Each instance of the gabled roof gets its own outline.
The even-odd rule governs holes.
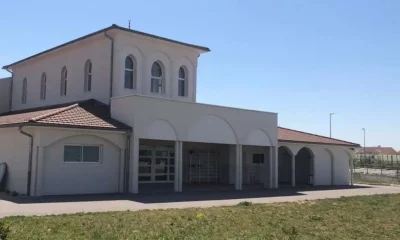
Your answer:
[[[356,143],[349,142],[337,139],[326,137],[319,135],[304,132],[290,129],[286,128],[278,127],[278,141],[283,142],[290,142],[309,143],[318,144],[337,145],[353,147],[359,147],[360,145]]]
[[[391,147],[384,147],[378,146],[376,147],[365,147],[365,152],[366,154],[381,155],[400,155],[400,152],[398,152],[394,149]],[[364,153],[364,148],[359,148],[354,151],[357,153]]]
[[[130,33],[144,36],[156,39],[173,43],[193,48],[206,52],[208,52],[211,50],[209,48],[192,44],[182,42],[162,37],[142,32],[122,27],[115,24],[111,25],[112,26],[97,31],[84,36],[73,40],[55,47],[49,49],[26,58],[10,64],[6,65],[1,68],[6,69],[7,69],[12,66],[23,62],[34,58],[45,54],[80,41],[104,32],[106,32],[113,29],[119,30]]]
[[[13,112],[0,116],[0,127],[8,127],[25,125],[34,126],[63,127],[106,130],[130,131],[132,128],[116,120],[111,118],[109,106],[108,106],[93,99],[77,103],[54,106],[46,108],[30,109],[25,111]]]

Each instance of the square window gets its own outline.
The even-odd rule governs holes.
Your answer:
[[[81,162],[82,160],[82,146],[72,146],[66,145],[68,146],[64,146],[64,162]]]
[[[144,174],[151,173],[151,167],[143,166],[139,166],[139,172],[140,174]]]
[[[264,154],[254,153],[253,156],[253,163],[259,164],[263,164],[264,162]]]
[[[145,150],[141,149],[140,151],[139,149],[139,156],[151,156],[152,155],[152,151],[150,150]]]
[[[83,146],[83,162],[99,162],[100,153],[100,147],[98,146]]]
[[[169,175],[169,179],[170,181],[174,181],[174,175]]]

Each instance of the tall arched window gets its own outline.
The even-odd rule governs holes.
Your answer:
[[[85,64],[85,68],[84,85],[84,90],[85,92],[89,92],[91,91],[92,81],[92,64],[90,60],[87,60]]]
[[[40,98],[41,100],[45,100],[46,98],[46,75],[43,71],[41,78],[40,89]]]
[[[61,78],[60,95],[62,96],[66,96],[67,94],[67,69],[65,66],[62,69],[61,74]]]
[[[22,88],[22,104],[26,104],[27,100],[27,79],[25,78],[23,79]]]
[[[151,69],[151,92],[156,93],[164,93],[165,89],[164,78],[164,73],[162,63],[157,61],[158,62],[154,62]]]
[[[136,72],[137,66],[136,59],[132,56],[127,56],[125,60],[125,73],[124,84],[124,88],[131,89],[135,89],[136,87]]]
[[[188,86],[187,79],[187,73],[186,68],[182,66],[182,67],[179,68],[178,85],[178,96],[187,96],[187,84]]]

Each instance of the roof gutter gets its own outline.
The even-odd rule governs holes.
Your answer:
[[[23,125],[22,127],[21,125],[18,129],[19,132],[24,135],[28,137],[29,137],[29,155],[28,164],[27,181],[27,196],[30,196],[31,194],[31,184],[32,166],[33,148],[33,135],[30,134],[22,130]]]
[[[114,55],[114,39],[107,34],[107,29],[105,32],[104,30],[104,34],[111,42],[111,46],[110,63],[110,84],[109,101],[109,105],[111,105],[111,101],[113,89],[113,75]]]

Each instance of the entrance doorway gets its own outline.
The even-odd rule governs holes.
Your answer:
[[[175,155],[174,148],[167,147],[151,146],[140,146],[139,153],[139,183],[173,183],[175,176],[174,168],[175,164]]]
[[[189,153],[189,159],[187,168],[189,177],[188,182],[189,184],[220,183],[220,167],[219,156],[218,152],[205,150],[190,150]]]

